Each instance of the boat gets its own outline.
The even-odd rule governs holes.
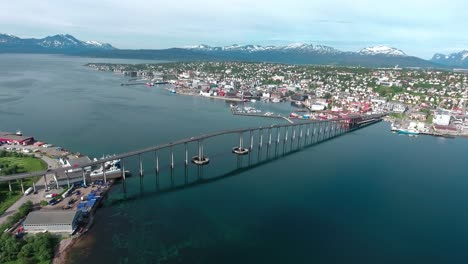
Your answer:
[[[22,136],[23,135],[21,131],[19,130],[17,130],[16,135],[18,136]]]
[[[394,133],[398,131],[398,129],[392,122],[391,127],[391,131],[394,132]]]
[[[250,102],[255,103],[257,101],[255,99],[251,99]]]
[[[400,134],[413,135],[418,135],[419,133],[416,129],[412,129],[412,128],[410,129],[399,129],[396,131]]]
[[[274,103],[279,103],[280,101],[281,100],[277,98],[273,98],[272,101]]]
[[[90,174],[90,177],[94,177],[103,176],[103,172],[102,167],[101,169],[92,171]],[[112,174],[117,172],[121,172],[121,169],[116,167],[112,167],[110,168],[105,170],[106,175],[108,174]]]
[[[170,93],[175,94],[176,94],[176,92],[173,88],[172,90],[171,88]]]

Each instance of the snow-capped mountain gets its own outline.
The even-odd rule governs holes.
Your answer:
[[[292,52],[290,51],[299,52],[327,53],[332,53],[336,54],[342,52],[331,47],[320,45],[316,45],[301,43],[295,43],[290,45],[282,46],[272,46],[250,45],[241,45],[235,44],[228,46],[214,47],[202,44],[194,46],[183,47],[186,49],[200,51],[204,51],[208,52],[213,51],[219,52],[223,51],[230,52],[228,51],[245,52],[252,53],[256,52],[275,51]]]
[[[462,51],[450,54],[447,55],[438,53],[434,55],[431,61],[442,64],[455,66],[468,67],[468,50],[464,50]]]
[[[40,39],[36,39],[32,38],[28,39],[23,39],[12,35],[6,34],[0,34],[0,52],[2,49],[6,49],[9,51],[14,50],[21,49],[27,52],[31,51],[40,50],[67,50],[71,51],[94,49],[107,50],[116,49],[109,44],[105,43],[101,43],[96,41],[82,41],[77,39],[71,35],[67,34],[62,34],[58,35],[50,36]]]
[[[81,41],[68,34],[50,36],[40,39],[24,39],[5,34],[0,34],[0,53],[37,53],[64,54],[84,56],[114,58],[147,59],[174,61],[198,61],[196,60],[267,62],[293,64],[340,65],[371,67],[393,67],[397,65],[404,67],[440,67],[440,65],[416,57],[408,56],[400,50],[393,48],[381,46],[366,48],[358,52],[345,52],[328,46],[303,43],[296,43],[280,46],[242,45],[237,44],[226,46],[214,47],[206,45],[199,45],[180,48],[174,48],[154,50],[149,49],[137,50],[126,49],[120,50],[108,44],[95,41]]]
[[[400,50],[392,47],[384,46],[375,46],[371,47],[368,47],[358,51],[359,54],[364,55],[376,55],[395,56],[408,56],[407,54]]]

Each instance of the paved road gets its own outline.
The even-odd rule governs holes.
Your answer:
[[[34,203],[38,203],[42,200],[44,200],[45,189],[44,186],[45,186],[43,177],[41,177],[36,183],[36,190],[38,190],[38,194],[31,194],[27,196],[22,197],[14,203],[11,207],[6,210],[4,214],[0,216],[0,225],[4,223],[8,217],[9,216],[15,213],[22,204],[28,201],[32,201]],[[43,160],[48,164],[49,168],[54,169],[59,167],[59,163],[57,161],[46,156],[39,157],[39,155],[36,155],[37,157],[42,159]],[[0,149],[4,149],[8,146],[0,146]],[[50,180],[49,176],[46,180]]]

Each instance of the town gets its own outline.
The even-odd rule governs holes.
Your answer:
[[[228,62],[181,62],[179,63],[142,64],[121,64],[91,63],[86,66],[102,71],[108,71],[129,76],[131,81],[142,81],[144,85],[152,86],[156,83],[169,83],[174,86],[169,90],[174,93],[227,100],[236,102],[262,100],[274,103],[290,101],[297,106],[308,110],[308,114],[291,113],[290,118],[313,119],[326,119],[336,117],[345,117],[352,114],[368,114],[390,112],[389,120],[393,131],[411,135],[420,134],[443,136],[468,136],[468,122],[465,109],[468,84],[468,74],[464,72],[446,71],[433,69],[405,68],[380,68],[376,69],[357,67],[290,65],[262,63]]]

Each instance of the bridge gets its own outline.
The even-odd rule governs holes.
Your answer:
[[[138,173],[140,177],[144,177],[142,155],[149,153],[154,154],[152,161],[157,183],[161,169],[169,167],[171,171],[171,180],[173,184],[173,172],[177,161],[182,163],[186,170],[190,166],[195,166],[199,168],[210,165],[210,153],[214,156],[215,149],[210,152],[205,149],[206,142],[225,136],[233,137],[237,143],[230,148],[231,155],[242,156],[248,155],[250,165],[250,156],[255,153],[259,157],[264,153],[269,159],[272,153],[276,158],[279,154],[284,155],[343,135],[381,121],[386,114],[377,114],[373,115],[358,115],[332,119],[307,121],[291,124],[280,124],[251,128],[227,130],[184,139],[160,145],[111,156],[74,167],[56,168],[58,169],[4,176],[0,177],[0,183],[8,182],[11,190],[11,181],[19,181],[22,191],[24,192],[23,179],[44,177],[45,187],[47,187],[47,176],[57,179],[57,175],[65,175],[68,187],[77,180],[85,182],[97,179],[103,179],[106,183],[110,175],[104,168],[106,163],[115,160],[120,160],[121,170],[118,171],[118,175],[113,175],[112,178],[121,178],[125,189],[126,174],[125,169],[125,160],[138,156]],[[101,175],[92,178],[85,168],[98,167],[103,168]],[[160,157],[162,150],[169,151],[169,164],[161,164]],[[195,153],[190,153],[190,147],[195,147]],[[183,151],[173,151],[177,147]],[[33,180],[33,187],[36,191],[36,187]],[[76,172],[70,174],[71,169]]]

